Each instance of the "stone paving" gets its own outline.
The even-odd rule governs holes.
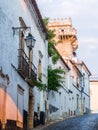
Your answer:
[[[32,130],[98,130],[98,114],[90,114],[88,115],[87,115],[76,117],[69,118],[62,121],[58,121],[60,120],[53,122],[49,123],[44,126],[40,126]]]
[[[44,125],[40,125],[32,129],[33,130],[43,130],[44,128],[44,130],[48,128],[48,127],[53,125],[54,124],[58,123],[59,121],[59,123],[64,120],[66,119],[59,119],[57,120],[51,121],[47,123]]]

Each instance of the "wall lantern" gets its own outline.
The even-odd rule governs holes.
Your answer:
[[[31,33],[28,33],[28,37],[27,35],[25,39],[26,45],[26,46],[30,48],[31,50],[34,46],[36,41],[34,37],[33,37]]]
[[[24,26],[26,27],[12,27],[13,31],[13,35],[18,34],[21,32],[25,32],[23,33],[28,32],[28,34],[25,39],[26,44],[27,48],[28,46],[31,50],[34,46],[36,41],[34,37],[32,36],[31,31],[31,27]]]

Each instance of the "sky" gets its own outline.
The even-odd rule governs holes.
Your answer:
[[[43,17],[56,18],[72,18],[72,24],[77,30],[77,35],[79,47],[78,46],[77,53],[78,59],[84,61],[84,62],[94,77],[98,77],[98,0],[36,0],[41,13]]]

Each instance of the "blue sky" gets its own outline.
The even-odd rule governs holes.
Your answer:
[[[77,55],[79,60],[83,60],[92,74],[93,75],[98,77],[98,41],[98,0],[36,0],[38,4],[40,10],[43,17],[56,18],[67,18],[71,17],[72,19],[73,26],[77,29],[77,33],[79,48],[78,46]]]

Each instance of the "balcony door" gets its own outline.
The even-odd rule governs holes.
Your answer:
[[[33,108],[34,110],[34,102],[33,104],[34,100],[33,99],[33,95],[29,95],[29,106],[28,119],[28,129],[32,129],[33,128],[33,124],[34,114],[33,115],[34,112]]]

